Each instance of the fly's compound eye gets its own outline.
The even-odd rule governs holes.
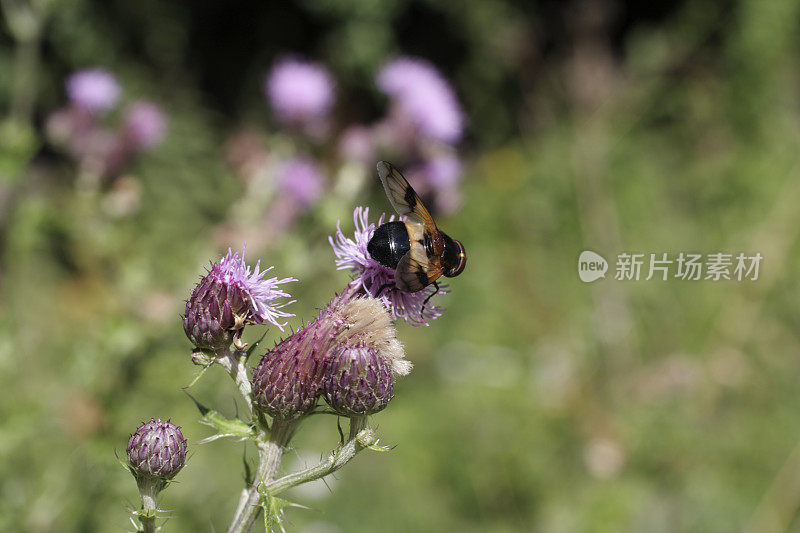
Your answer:
[[[458,247],[458,262],[448,273],[448,277],[453,277],[457,276],[464,270],[466,263],[467,259],[465,250],[461,242],[455,239],[454,241]]]

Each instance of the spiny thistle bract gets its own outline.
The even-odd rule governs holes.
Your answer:
[[[252,381],[254,402],[263,411],[274,417],[289,420],[297,418],[311,411],[316,403],[318,389],[322,373],[322,360],[331,332],[321,328],[307,327],[297,331],[276,345],[274,349],[263,357],[253,373]]]
[[[212,263],[211,269],[200,280],[187,300],[183,324],[185,333],[197,348],[212,351],[227,348],[246,325],[255,323],[262,324],[269,322],[282,329],[286,324],[278,322],[279,317],[294,316],[280,309],[291,302],[276,302],[280,298],[286,298],[290,295],[277,287],[281,284],[296,280],[292,277],[281,279],[275,277],[264,279],[265,274],[272,269],[260,270],[260,260],[252,271],[244,260],[244,249],[241,258],[230,250],[218,263]]]
[[[159,419],[153,419],[143,424],[129,438],[127,453],[130,467],[137,477],[146,476],[168,480],[174,477],[184,466],[187,452],[187,442],[179,428],[169,421],[163,422]]]
[[[403,347],[397,339],[387,310],[379,300],[373,298],[357,297],[357,290],[351,287],[320,312],[319,317],[279,343],[263,357],[254,371],[252,381],[253,399],[256,406],[271,416],[288,420],[298,418],[310,412],[315,407],[318,396],[322,393],[326,367],[342,350],[351,350],[357,347],[371,351],[389,371],[389,377],[408,374],[412,364],[404,358]],[[368,409],[373,409],[381,403],[388,403],[392,388],[388,385],[388,398],[385,393],[377,400],[367,399]],[[387,389],[384,371],[379,380],[373,380],[375,387]]]

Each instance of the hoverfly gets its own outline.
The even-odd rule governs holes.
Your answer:
[[[439,286],[436,280],[441,276],[454,277],[463,272],[466,262],[466,252],[461,242],[450,237],[438,229],[432,217],[404,176],[389,163],[382,161],[377,164],[377,170],[387,196],[394,209],[405,220],[387,222],[378,227],[367,245],[367,250],[370,256],[384,266],[395,270],[395,287],[403,292],[418,292],[432,283],[437,290],[426,298],[422,310],[433,295],[438,293]],[[390,284],[380,288],[377,295],[392,284]]]

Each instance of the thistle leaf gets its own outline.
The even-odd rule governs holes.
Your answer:
[[[388,452],[393,450],[397,445],[380,445],[377,440],[372,444],[366,447],[372,451],[384,452]]]
[[[185,394],[193,401],[195,405],[203,416],[211,410],[203,405],[189,393],[184,389]]]
[[[246,351],[245,354],[246,355],[245,360],[249,360],[250,357],[255,350],[261,343],[265,337],[266,336],[266,332],[264,332],[260,338],[249,346]]]
[[[244,465],[244,471],[246,486],[252,485],[254,481],[254,476],[250,464],[247,460],[246,456],[243,452],[242,460]]]
[[[216,429],[221,437],[234,437],[242,439],[251,439],[255,438],[255,432],[250,425],[237,418],[233,419],[229,419],[225,417],[218,412],[210,409],[200,420],[200,423],[207,425]]]
[[[195,385],[205,373],[213,364],[213,361],[211,364],[205,365],[202,369],[192,381],[190,384],[185,387],[185,389],[188,389]]]
[[[266,531],[269,532],[277,528],[284,532],[283,523],[285,520],[284,509],[288,507],[295,507],[310,510],[310,508],[284,499],[273,496],[265,491],[261,491],[261,505],[264,510],[264,523]]]
[[[252,426],[237,418],[229,419],[218,412],[203,405],[187,392],[186,393],[195,404],[202,415],[199,421],[203,424],[212,427],[218,431],[218,434],[203,440],[203,442],[208,442],[225,437],[232,437],[242,439],[254,439],[256,435]]]

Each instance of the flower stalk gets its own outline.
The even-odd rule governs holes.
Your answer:
[[[353,440],[357,439],[358,435],[367,427],[367,415],[350,415],[350,421],[349,440]]]
[[[371,429],[362,429],[345,444],[331,453],[326,460],[317,465],[293,474],[286,475],[264,486],[264,490],[272,495],[277,495],[293,487],[322,478],[335,472],[344,466],[360,452],[367,448],[375,447],[377,443],[377,437]],[[351,424],[351,433],[353,426]]]
[[[137,480],[142,503],[142,509],[137,513],[143,533],[154,533],[156,530],[155,522],[157,509],[157,498],[158,494],[161,489],[163,482],[155,477],[143,477]]]
[[[246,491],[246,499],[243,494],[233,520],[227,533],[237,533],[249,531],[259,516],[261,509],[259,504],[261,491],[265,484],[273,480],[279,470],[284,449],[288,444],[297,428],[299,420],[286,420],[275,418],[268,434],[262,433],[256,445],[259,453],[259,462],[255,478],[251,486]]]
[[[233,351],[227,348],[219,348],[215,350],[216,361],[227,371],[235,383],[246,403],[251,417],[253,416],[252,395],[252,387],[245,368],[245,353],[239,350]]]

